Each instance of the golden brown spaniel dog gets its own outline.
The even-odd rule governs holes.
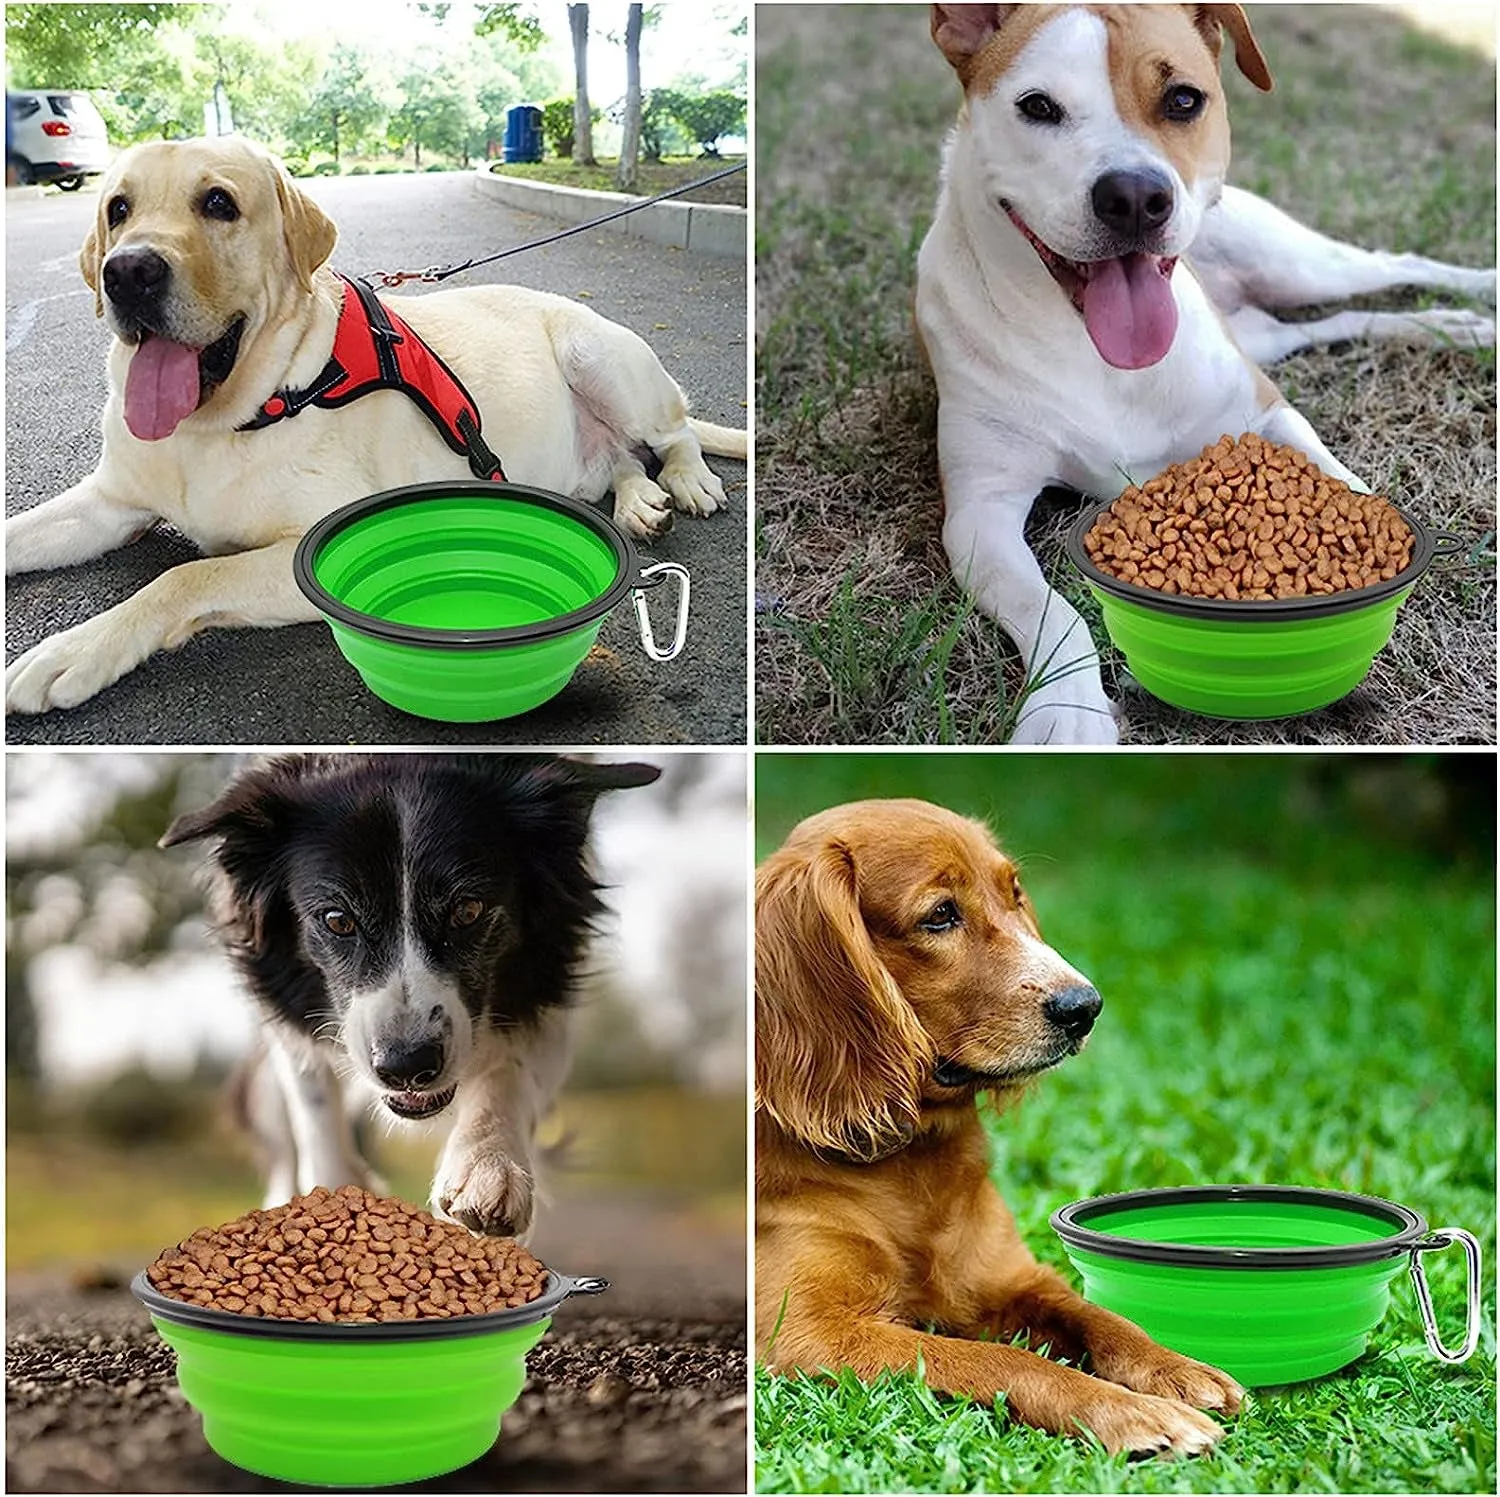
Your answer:
[[[804,820],[758,872],[756,910],[757,1348],[767,1365],[786,1372],[852,1369],[862,1378],[920,1366],[933,1389],[991,1400],[1003,1393],[1012,1417],[1054,1433],[1093,1433],[1110,1452],[1198,1453],[1223,1433],[1199,1408],[1236,1412],[1242,1389],[1224,1373],[1163,1348],[1128,1320],[1087,1303],[1027,1250],[989,1175],[988,1149],[975,1102],[982,1091],[1007,1102],[1030,1080],[1080,1050],[1103,1004],[1093,986],[1044,942],[1015,868],[982,825],[925,802],[895,799],[843,805]],[[1024,1331],[1031,1346],[1091,1368],[1092,1375],[1011,1343]]]

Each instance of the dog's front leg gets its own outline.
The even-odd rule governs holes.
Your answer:
[[[1037,493],[1047,480],[1044,473],[1033,481],[1007,468],[1003,442],[992,429],[944,406],[940,411],[939,436],[946,514],[942,537],[956,580],[972,593],[980,610],[999,621],[1019,648],[1031,687],[1012,739],[1014,743],[1112,745],[1119,739],[1113,712],[1103,688],[1098,657],[1085,623],[1075,609],[1048,585],[1024,535],[1025,520]]]
[[[525,1237],[532,1223],[537,1185],[534,1159],[536,1130],[552,1103],[569,1064],[566,1015],[560,1011],[545,1015],[530,1026],[482,1035],[476,1047],[476,1072],[461,1080],[456,1100],[458,1114],[433,1181],[432,1204],[435,1213],[485,1235]]]
[[[378,1187],[378,1182],[358,1153],[336,1075],[313,1043],[297,1035],[285,1034],[272,1025],[267,1031],[267,1052],[272,1072],[279,1087],[295,1152],[295,1183],[299,1195],[320,1186],[333,1190],[344,1183]],[[283,1203],[275,1199],[287,1185],[285,1173],[268,1181],[267,1206]]]
[[[6,520],[4,537],[6,574],[53,569],[92,560],[137,538],[157,520],[156,514],[112,496],[100,482],[96,473],[90,475],[60,494]]]
[[[1005,1284],[1003,1302],[984,1328],[996,1336],[1007,1339],[1025,1329],[1034,1345],[1048,1344],[1054,1353],[1076,1360],[1086,1354],[1097,1377],[1151,1395],[1233,1415],[1239,1409],[1244,1390],[1224,1372],[1161,1346],[1133,1322],[1084,1300],[1052,1268],[1035,1264],[1020,1282]]]
[[[293,582],[292,562],[297,543],[294,537],[254,551],[194,561],[172,568],[117,606],[35,645],[8,667],[6,674],[6,712],[33,713],[78,705],[134,668],[158,649],[176,646],[208,626],[271,626],[316,620],[318,613]]]

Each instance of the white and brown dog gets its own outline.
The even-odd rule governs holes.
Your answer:
[[[1263,91],[1273,80],[1238,5],[933,5],[931,34],[964,85],[965,102],[947,147],[938,211],[918,258],[917,321],[940,395],[938,446],[945,505],[944,544],[957,579],[1012,636],[1038,686],[1026,701],[1015,742],[1113,744],[1118,734],[1088,631],[1073,607],[1050,589],[1022,533],[1034,498],[1055,484],[1105,498],[1193,455],[1224,433],[1254,432],[1305,451],[1329,473],[1364,489],[1256,365],[1315,345],[1360,338],[1493,346],[1494,320],[1469,311],[1345,312],[1313,321],[1281,322],[1276,311],[1404,286],[1432,287],[1494,301],[1496,275],[1411,255],[1369,252],[1319,236],[1258,197],[1225,185],[1231,139],[1218,65],[1223,29],[1232,36],[1238,68]]]

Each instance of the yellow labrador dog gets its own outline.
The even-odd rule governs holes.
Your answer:
[[[344,285],[327,266],[336,228],[268,153],[243,140],[155,142],[124,152],[102,183],[97,220],[80,253],[81,270],[112,333],[101,461],[81,483],[6,522],[6,571],[21,572],[78,564],[124,544],[165,518],[209,555],[168,571],[115,608],[43,641],[12,664],[6,675],[7,712],[36,713],[83,702],[153,654],[213,625],[281,625],[317,618],[292,579],[297,540],[322,515],[368,493],[421,481],[469,476],[467,461],[447,447],[414,402],[398,391],[379,390],[338,409],[305,408],[293,419],[242,432],[277,392],[311,387],[330,360]],[[517,287],[489,286],[394,299],[392,306],[462,381],[480,411],[484,438],[511,480],[594,501],[613,489],[615,519],[638,538],[665,531],[674,509],[705,516],[724,503],[724,491],[702,454],[745,458],[747,434],[689,418],[684,395],[643,339],[569,299]],[[648,478],[640,457],[648,448],[662,460],[658,479]]]

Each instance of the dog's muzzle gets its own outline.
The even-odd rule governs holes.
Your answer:
[[[436,1116],[451,1103],[456,1092],[456,1083],[436,1092],[428,1089],[442,1076],[446,1060],[444,1047],[434,1041],[412,1046],[394,1046],[375,1051],[371,1059],[372,1069],[385,1090],[381,1098],[390,1111],[403,1118],[415,1120]]]

